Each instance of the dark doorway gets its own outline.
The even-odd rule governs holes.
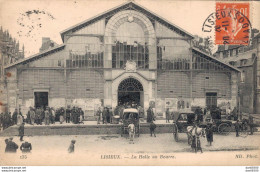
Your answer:
[[[206,106],[209,108],[216,108],[217,106],[217,93],[215,92],[209,92],[211,93],[206,93]]]
[[[129,78],[124,80],[119,84],[118,91],[118,105],[130,105],[134,104],[143,106],[143,87],[141,83],[137,80],[133,78]]]
[[[118,92],[118,103],[121,104],[129,104],[127,103],[131,104],[135,103],[139,105],[140,103],[140,92]]]
[[[43,107],[45,109],[46,106],[48,106],[48,92],[34,92],[35,102],[35,106],[36,108],[41,107]]]

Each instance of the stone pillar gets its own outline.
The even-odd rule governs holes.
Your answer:
[[[256,83],[257,81],[256,92],[256,107],[255,109],[257,114],[260,114],[260,38],[259,36],[255,39],[257,39],[257,63],[256,68],[257,74],[256,79],[257,79]]]
[[[104,72],[104,81],[105,79],[104,88],[104,106],[111,106],[112,108],[112,97],[113,99],[112,94],[112,70],[110,69],[105,69]]]
[[[104,88],[104,106],[108,106],[112,107],[112,81],[105,81]]]
[[[237,107],[239,102],[238,101],[238,82],[239,84],[238,78],[238,74],[240,74],[234,71],[232,71],[231,76],[231,108],[233,109],[235,107],[240,108],[238,107]]]
[[[156,39],[155,34],[149,35],[150,38],[149,39],[149,69],[151,69],[155,70],[157,67],[157,50]]]
[[[112,37],[109,35],[108,35],[104,37],[104,58],[103,60],[104,68],[112,68]]]

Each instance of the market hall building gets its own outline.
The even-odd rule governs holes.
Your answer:
[[[14,111],[18,103],[23,113],[27,112],[30,106],[34,107],[47,106],[56,108],[65,107],[69,105],[81,107],[84,111],[86,116],[94,116],[95,112],[100,105],[107,106],[114,108],[119,104],[130,102],[134,102],[143,106],[145,110],[155,102],[155,111],[158,116],[164,116],[166,107],[173,111],[181,109],[189,109],[193,106],[209,107],[229,104],[232,108],[238,105],[237,95],[239,72],[236,68],[221,61],[197,49],[192,47],[193,36],[189,33],[136,3],[128,2],[60,32],[64,43],[5,67],[7,78],[7,104],[10,111]]]

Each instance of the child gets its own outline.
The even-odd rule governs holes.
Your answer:
[[[135,131],[135,127],[133,123],[130,123],[128,126],[129,132],[130,143],[129,141],[130,145],[131,143],[134,144]]]
[[[74,150],[75,146],[74,146],[76,141],[75,140],[71,140],[71,143],[68,149],[69,154],[70,153],[74,153]]]
[[[151,121],[150,126],[150,133],[152,138],[152,134],[154,134],[154,137],[156,137],[155,133],[156,125],[153,121]]]

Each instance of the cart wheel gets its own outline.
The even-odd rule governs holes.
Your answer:
[[[228,135],[229,134],[231,130],[231,126],[230,125],[226,123],[223,123],[219,125],[218,128],[218,133],[224,135]]]
[[[174,124],[173,129],[173,133],[174,139],[177,143],[179,139],[178,136],[178,129],[176,124]]]
[[[249,135],[249,131],[250,129],[249,125],[245,124],[243,124],[240,129],[239,132],[239,136],[243,137],[244,138],[248,136]]]

